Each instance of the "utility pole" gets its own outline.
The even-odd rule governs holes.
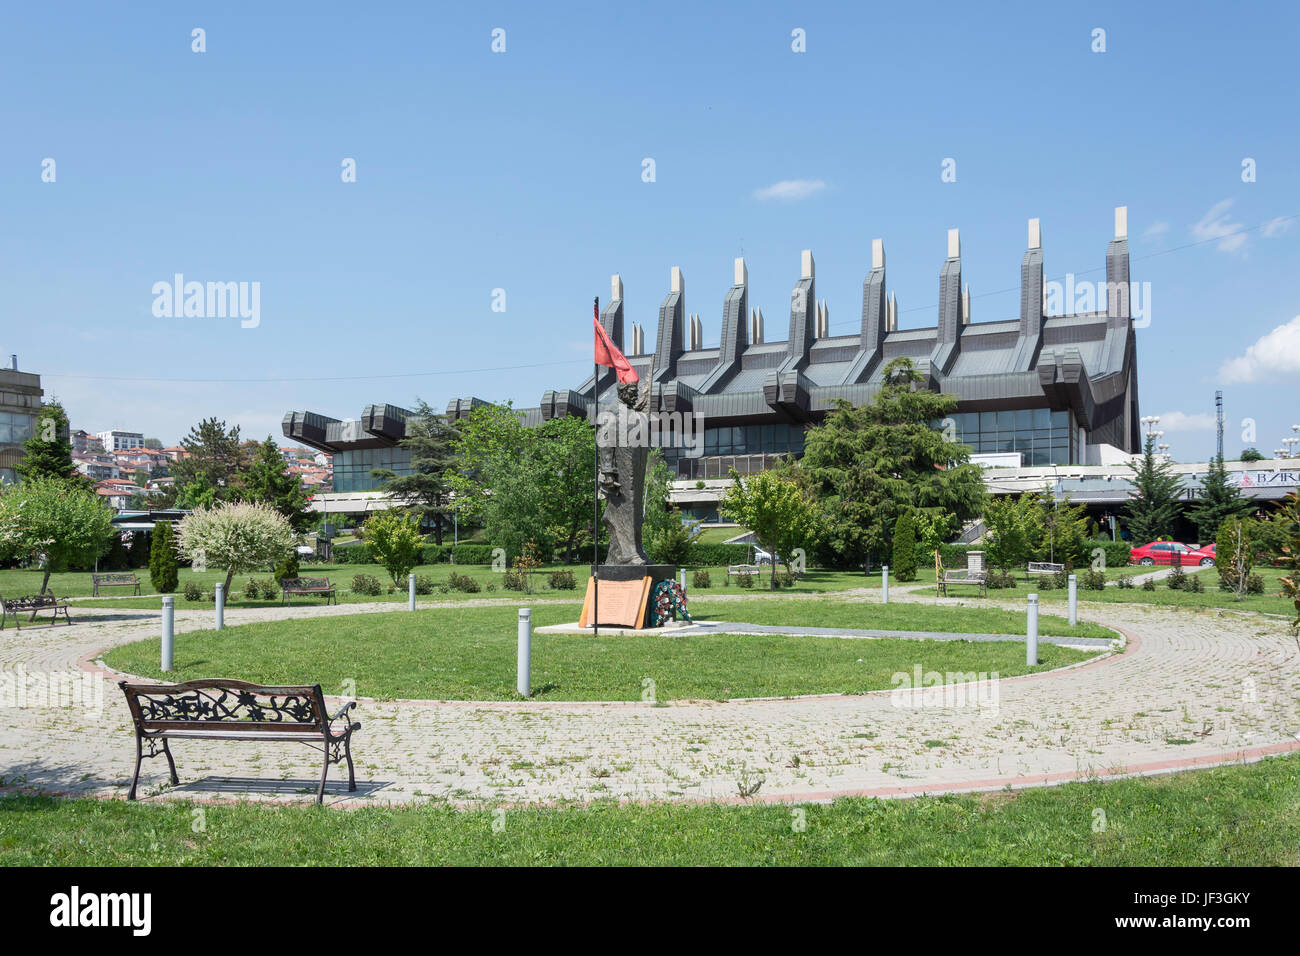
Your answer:
[[[1217,437],[1217,457],[1222,461],[1224,452],[1223,440],[1224,432],[1223,395],[1222,390],[1217,390],[1215,399],[1216,409]]]

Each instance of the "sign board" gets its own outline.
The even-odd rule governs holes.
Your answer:
[[[641,628],[644,623],[645,611],[652,579],[647,576],[640,579],[621,581],[599,580],[599,626],[631,628]],[[590,627],[593,613],[595,580],[589,578],[581,616],[579,622],[579,627]]]

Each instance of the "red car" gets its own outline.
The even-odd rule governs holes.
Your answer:
[[[1195,549],[1178,542],[1163,541],[1151,543],[1141,547],[1131,549],[1131,562],[1140,565],[1168,565],[1179,564],[1185,566],[1207,566],[1215,563],[1215,556],[1212,545],[1210,549]]]

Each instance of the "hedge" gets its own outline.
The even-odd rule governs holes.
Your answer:
[[[751,559],[751,547],[745,544],[703,543],[696,542],[691,545],[687,554],[687,565],[698,567],[724,566],[736,564],[748,563]]]

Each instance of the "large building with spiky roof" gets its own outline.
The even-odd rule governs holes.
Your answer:
[[[1096,311],[1050,315],[1039,220],[1029,220],[1018,317],[988,322],[971,322],[969,287],[963,284],[959,231],[949,230],[946,258],[940,268],[937,324],[929,328],[898,329],[898,298],[888,293],[883,240],[873,240],[871,267],[863,283],[860,328],[850,335],[829,335],[829,308],[817,298],[814,256],[803,251],[784,340],[768,341],[762,312],[749,306],[746,263],[738,258],[722,307],[720,345],[704,349],[702,319],[687,311],[685,283],[680,269],[672,268],[669,291],[660,305],[655,339],[648,349],[643,327],[626,321],[623,283],[617,274],[599,321],[641,376],[651,376],[653,410],[695,417],[703,426],[704,441],[693,453],[666,447],[664,453],[679,480],[696,481],[761,470],[779,457],[802,454],[805,429],[825,416],[842,399],[857,404],[870,401],[881,386],[884,369],[894,358],[908,357],[930,389],[956,395],[959,403],[950,426],[973,453],[1027,466],[1108,464],[1140,450],[1136,344],[1130,281],[1126,207],[1115,210],[1115,232],[1105,255],[1105,282],[1097,284]],[[335,491],[348,495],[373,489],[372,468],[409,469],[409,457],[399,446],[408,412],[392,405],[371,405],[355,420],[338,420],[311,412],[288,412],[282,426],[287,438],[334,454]],[[595,418],[597,407],[614,401],[614,372],[603,368],[598,379],[590,378],[573,388],[545,391],[539,406],[523,409],[524,422],[535,425],[559,416]],[[464,418],[483,400],[472,397],[452,400],[446,409],[449,419]]]

